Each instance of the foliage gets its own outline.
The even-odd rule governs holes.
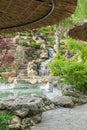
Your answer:
[[[0,130],[9,130],[7,127],[7,123],[9,119],[10,121],[12,117],[11,114],[10,114],[6,112],[2,112],[2,114],[0,111]]]
[[[47,26],[49,27],[44,27],[40,28],[39,32],[42,33],[47,36],[48,35],[54,32],[55,31],[54,26]]]
[[[64,20],[64,21],[60,23],[60,28],[62,29],[60,29],[62,34],[66,35],[63,37],[65,37],[70,28],[71,28],[76,24],[79,22],[87,19],[87,11],[86,7],[87,3],[87,0],[82,1],[84,0],[78,0],[77,7],[75,11],[72,16]]]
[[[52,45],[56,44],[55,43],[55,37],[53,36],[48,36],[46,39],[46,41],[50,43]]]
[[[51,72],[52,72],[54,76],[61,76],[62,74],[62,70],[64,63],[65,62],[61,59],[57,60],[59,59],[54,59],[56,60],[53,60],[49,66],[51,70]]]
[[[79,62],[78,61],[74,61],[66,60],[68,61],[60,59],[57,59],[51,62],[53,63],[50,64],[50,68],[52,72],[55,76],[58,76],[64,79],[64,82],[70,85],[73,85],[77,87],[75,88],[81,91],[87,91],[87,63],[86,65],[83,61]]]
[[[23,36],[32,36],[32,31],[24,31],[26,32],[21,32],[20,35]]]
[[[64,61],[64,67],[62,71],[62,78],[64,78],[65,82],[66,83],[70,85],[72,85],[76,86],[76,89],[80,91],[85,91],[83,92],[87,91],[87,67],[85,63],[83,61],[79,62],[76,61],[70,62],[71,61],[65,63]]]
[[[67,47],[66,48],[67,50],[71,50],[75,53],[77,53],[77,51],[81,51],[84,47],[84,43],[83,45],[82,43],[71,38],[66,38]]]
[[[9,63],[13,62],[14,58],[11,54],[1,54],[0,57],[0,62],[3,58],[3,63],[9,62],[7,63]]]
[[[0,49],[5,49],[9,50],[11,45],[11,39],[9,38],[3,38],[1,35],[0,38]]]
[[[31,42],[30,46],[37,49],[40,49],[41,44],[37,42]]]
[[[52,73],[53,73],[54,76],[60,76],[62,72],[63,64],[64,66],[65,58],[62,56],[61,56],[59,52],[57,52],[56,57],[54,59],[49,65],[50,68]]]
[[[43,27],[39,29],[39,32],[44,35],[44,36],[46,40],[49,44],[54,45],[55,43],[55,26],[49,26],[47,27]]]
[[[9,33],[11,34],[5,33],[4,32],[3,37],[6,38],[13,38],[19,33],[14,32],[16,33]]]
[[[28,46],[28,44],[26,40],[24,39],[19,39],[18,44],[24,46]]]
[[[87,0],[82,1],[84,0],[78,0],[78,5],[76,10],[73,16],[74,23],[75,22],[77,22],[87,19],[87,8],[86,10],[87,6],[86,8],[87,2]]]
[[[12,44],[12,40],[9,38],[5,38],[1,36],[0,37],[0,51],[1,49],[0,58],[0,66],[2,66],[4,64],[10,63],[9,64],[12,62],[13,62],[14,58],[11,54],[8,53],[8,50],[11,48]],[[2,50],[4,50],[4,54],[3,51]]]
[[[0,76],[0,83],[6,83],[8,80],[6,77]]]
[[[85,63],[87,60],[87,47],[86,45],[82,51],[81,50],[80,56],[81,54],[81,58]]]
[[[68,59],[62,55],[58,53],[57,54],[56,56],[50,64],[49,66],[51,71],[54,74],[52,75],[59,76],[61,78],[63,78],[65,83],[67,84],[76,86],[76,89],[80,91],[84,91],[83,92],[87,91],[87,45],[83,44],[80,43],[74,40],[70,39],[66,40],[68,41],[66,48],[65,46],[66,51],[68,49],[75,52],[73,57],[72,58],[68,58]]]

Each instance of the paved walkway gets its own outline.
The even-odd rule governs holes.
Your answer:
[[[71,109],[67,108],[59,108],[55,110],[48,111],[43,113],[43,117],[42,122],[33,128],[31,129],[34,130],[87,130],[87,104],[79,106],[78,106],[74,108]]]

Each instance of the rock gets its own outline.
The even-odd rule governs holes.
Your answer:
[[[60,83],[60,78],[55,76],[49,76],[49,80],[48,78],[50,84],[54,86],[55,87],[61,88],[62,83]]]
[[[37,75],[37,65],[34,60],[30,62],[28,62],[27,69],[28,77],[32,77],[36,75]]]
[[[72,98],[73,102],[75,103],[73,104],[80,105],[87,103],[87,96],[85,95],[80,95],[80,97],[79,98],[73,97]]]
[[[29,118],[24,118],[22,121],[22,130],[30,130],[30,126],[32,126],[31,121],[31,119]]]
[[[67,86],[69,87],[64,87],[62,90],[62,94],[66,96],[70,96],[78,98],[80,95],[80,94],[75,91],[75,87],[73,86]]]
[[[39,113],[39,114],[32,116],[31,119],[35,124],[40,123],[42,119],[42,113]]]
[[[11,120],[11,121],[8,122],[8,128],[11,130],[22,130],[21,127],[21,119],[19,117],[15,116],[13,116]]]
[[[4,110],[5,108],[4,104],[2,104],[4,103],[0,101],[0,110]]]
[[[27,108],[24,108],[14,111],[14,114],[21,117],[22,118],[26,117],[28,115],[29,109]]]
[[[13,115],[16,111],[16,114],[20,116],[20,117],[24,116],[28,114],[30,116],[37,114],[40,112],[44,111],[43,110],[42,108],[43,100],[42,98],[29,96],[25,96],[23,97],[19,97],[11,100],[11,99],[4,100],[3,103],[7,110],[13,113]],[[29,113],[28,111],[29,109]]]
[[[48,52],[46,48],[45,50],[41,50],[40,58],[43,59],[47,59],[48,57]]]
[[[34,78],[29,81],[31,84],[37,84],[38,82],[38,80],[33,77]]]
[[[56,43],[54,46],[54,49],[57,53],[58,49],[58,45]]]
[[[7,78],[12,77],[16,77],[16,72],[14,71],[10,72],[2,72],[1,74],[2,76]]]
[[[62,96],[60,97],[56,97],[51,100],[58,106],[66,107],[70,107],[70,108],[74,107],[74,104],[71,97],[66,96]]]

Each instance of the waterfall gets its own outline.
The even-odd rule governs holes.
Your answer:
[[[45,95],[50,99],[51,99],[57,96],[62,96],[62,94],[61,89],[57,89],[59,88],[53,86],[53,85],[48,82],[49,83],[40,85],[40,89],[43,90],[44,95]]]
[[[39,66],[38,73],[39,71],[39,76],[44,76],[49,74],[49,70],[48,65],[52,60],[56,54],[52,47],[48,47],[47,50],[48,48],[48,54],[49,58],[46,60],[41,62]]]
[[[49,82],[47,84],[39,86],[41,87],[39,88],[48,92],[53,92],[53,86],[51,86]]]

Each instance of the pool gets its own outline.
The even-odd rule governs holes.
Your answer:
[[[50,99],[56,96],[61,96],[62,95],[61,91],[62,90],[55,87],[53,87],[51,91],[46,89],[45,90],[45,86],[48,84],[36,84],[34,85],[26,83],[27,84],[0,84],[0,98],[4,98],[15,97],[23,96],[27,95],[28,96],[32,94],[34,94],[46,96]],[[40,89],[43,87],[44,85],[44,89]]]

